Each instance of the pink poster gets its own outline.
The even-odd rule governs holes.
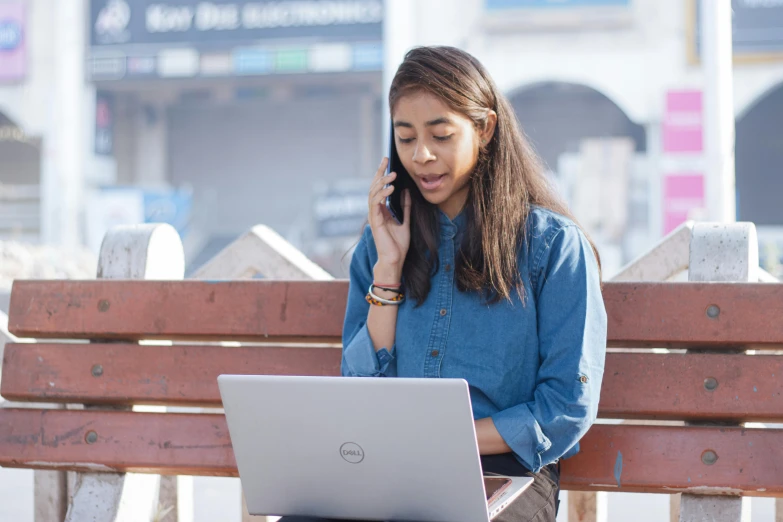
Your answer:
[[[704,175],[696,173],[688,173],[684,174],[669,174],[664,177],[664,207],[663,212],[664,234],[667,234],[691,217],[693,212],[705,208],[705,198]]]
[[[0,82],[12,82],[23,80],[26,74],[26,59],[25,11],[23,3],[19,2],[0,2]]]
[[[703,126],[702,91],[688,90],[690,91],[668,91],[666,101],[666,109],[662,128],[663,146],[663,153],[701,153],[703,149]]]

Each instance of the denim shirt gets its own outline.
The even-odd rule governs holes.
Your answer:
[[[491,417],[502,438],[525,467],[536,472],[545,465],[578,453],[578,442],[596,418],[605,358],[607,318],[601,293],[598,266],[589,242],[574,222],[549,210],[533,207],[526,222],[526,238],[517,255],[524,288],[524,300],[514,293],[511,299],[488,305],[480,293],[458,291],[454,268],[466,221],[463,213],[452,221],[444,214],[440,215],[439,269],[431,279],[431,292],[420,307],[411,299],[399,305],[395,346],[374,348],[366,324],[369,305],[364,299],[372,280],[377,253],[370,227],[366,228],[351,261],[349,294],[343,333],[342,374],[346,376],[385,377],[463,378],[469,383],[474,419]]]

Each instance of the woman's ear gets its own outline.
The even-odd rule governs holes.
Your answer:
[[[494,135],[496,129],[497,123],[497,113],[493,110],[489,110],[486,118],[484,127],[479,133],[479,135],[482,145],[483,146],[489,143]]]

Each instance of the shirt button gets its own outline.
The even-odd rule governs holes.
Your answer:
[[[450,264],[446,264],[445,266],[445,270],[446,272],[450,272],[452,268]]]
[[[579,380],[580,380],[581,383],[585,384],[589,381],[588,380],[587,376],[582,375]]]
[[[447,310],[444,308],[440,310],[440,314],[441,316],[445,316],[447,314]]]
[[[431,355],[433,357],[437,357],[439,354],[439,350],[435,349],[437,350],[432,350]]]

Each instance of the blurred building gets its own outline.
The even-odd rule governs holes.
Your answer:
[[[283,0],[272,2],[261,0],[1,0],[0,5],[0,237],[97,248],[104,230],[113,223],[168,220],[182,233],[191,269],[257,222],[269,225],[334,273],[344,276],[345,254],[362,227],[366,185],[385,149],[386,88],[406,49],[419,44],[452,44],[472,52],[487,66],[512,103],[523,126],[576,213],[601,244],[608,274],[640,253],[683,220],[705,216],[702,92],[704,79],[699,57],[700,19],[696,0]],[[783,5],[776,1],[734,0],[736,149],[738,218],[758,223],[764,243],[762,257],[769,266],[780,264],[782,214],[778,200],[783,190],[783,60]]]
[[[638,255],[687,218],[704,218],[706,206],[702,111],[704,76],[699,57],[700,16],[696,0],[460,0],[395,0],[395,22],[389,25],[389,74],[406,48],[419,44],[451,44],[468,50],[483,62],[512,103],[524,129],[546,163],[577,216],[589,228],[601,247],[608,275]],[[734,94],[737,119],[736,166],[738,219],[757,222],[770,267],[777,252],[783,251],[779,231],[783,224],[783,125],[783,1],[733,0]]]
[[[174,204],[187,205],[190,221],[182,232],[191,266],[199,265],[254,224],[265,223],[314,256],[314,201],[336,183],[369,177],[380,155],[383,3],[379,0],[297,1],[261,2],[255,1],[209,2],[185,0],[162,2],[155,0],[91,0],[89,15],[90,46],[86,72],[108,114],[104,140],[97,151],[117,164],[113,182],[123,186],[178,189],[180,196]],[[361,222],[349,231],[352,236],[360,232]]]

